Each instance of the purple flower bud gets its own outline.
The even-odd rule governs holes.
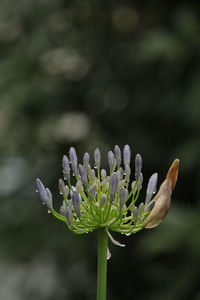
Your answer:
[[[119,172],[120,180],[122,180],[124,175],[124,172],[121,166],[119,169]]]
[[[66,208],[66,204],[64,200],[62,203],[62,206],[60,208],[60,214],[64,216],[65,216]]]
[[[78,160],[75,148],[71,147],[69,151],[69,156],[72,167],[73,172],[75,176],[79,176],[78,167],[77,168]]]
[[[84,153],[83,160],[83,165],[86,166],[88,165],[90,160],[90,156],[89,153],[85,152],[87,153]]]
[[[88,172],[90,173],[88,175],[90,176],[88,176],[91,182],[93,183],[94,182],[96,177],[95,175],[95,171],[96,170],[92,169]]]
[[[122,187],[119,192],[119,208],[122,209],[128,196],[128,190],[127,190],[123,187]]]
[[[107,195],[103,194],[100,199],[100,207],[102,208],[104,205],[106,201],[106,196]]]
[[[89,201],[92,202],[95,196],[96,192],[96,185],[94,185],[90,187],[89,192]]]
[[[63,156],[62,165],[64,177],[67,181],[70,181],[70,167],[68,157],[65,155]]]
[[[117,193],[118,185],[118,175],[115,173],[114,172],[111,176],[110,181],[110,202],[112,203],[114,201],[116,193]]]
[[[136,189],[138,188],[134,185],[136,185],[136,181],[133,181],[131,184],[131,189],[137,188]]]
[[[125,145],[123,151],[124,165],[125,168],[127,166],[125,165],[130,165],[131,153],[131,151],[129,145]]]
[[[36,191],[38,192],[41,199],[41,200],[45,201],[47,197],[46,189],[45,188],[43,184],[39,178],[37,178],[36,181],[36,186],[37,190]]]
[[[58,183],[59,189],[61,194],[63,194],[63,190],[65,185],[64,181],[61,179],[59,179],[59,185]]]
[[[80,217],[80,212],[81,214],[80,207],[80,197],[79,195],[75,190],[72,194],[72,202],[74,209],[75,212],[78,218]]]
[[[73,225],[72,218],[72,211],[70,207],[67,207],[66,210],[66,218],[69,225],[72,226]]]
[[[65,218],[66,216],[67,222],[69,225],[70,226],[72,226],[73,225],[72,220],[72,209],[71,205],[69,205],[68,206],[67,208],[65,205],[65,204],[61,206],[60,209],[60,214],[64,216]],[[71,203],[71,201],[69,201],[69,204]]]
[[[139,173],[137,177],[137,189],[141,189],[142,188],[143,178],[143,174],[141,173]]]
[[[81,181],[77,181],[76,186],[76,191],[81,195],[83,193],[84,189]]]
[[[65,217],[66,215],[66,207],[62,205],[60,208],[60,214]]]
[[[145,206],[144,211],[144,212],[148,212],[152,210],[155,204],[155,202],[156,201],[152,200]]]
[[[144,209],[144,203],[143,202],[141,203],[140,204],[138,208],[138,217],[141,217],[142,213],[143,215]]]
[[[129,180],[131,172],[131,169],[129,165],[126,165],[125,167],[125,171],[126,175],[125,173],[125,179],[128,180]]]
[[[115,145],[114,149],[114,153],[116,160],[118,169],[120,167],[121,161],[121,151],[118,145]]]
[[[87,188],[88,190],[88,180],[84,167],[80,164],[79,163],[79,167],[81,178],[81,179],[86,190]]]
[[[101,169],[101,177],[103,180],[106,179],[107,174],[105,169]]]
[[[46,187],[47,196],[50,202],[49,205],[50,203],[49,207],[50,209],[54,208],[52,206],[52,195],[51,191],[47,188]],[[51,207],[50,208],[50,206],[51,206]]]
[[[97,147],[94,152],[94,156],[95,166],[99,169],[100,168],[101,158],[101,154],[99,149]]]
[[[124,187],[126,183],[126,181],[124,180],[120,180],[119,183],[118,188]]]
[[[88,177],[89,177],[90,172],[91,168],[90,164],[86,165],[83,165],[83,166]]]
[[[142,158],[140,154],[137,154],[135,158],[135,176],[137,180],[139,174],[141,173],[142,167]]]
[[[60,194],[64,194],[62,195],[67,198],[69,194],[69,187],[66,185],[65,184],[63,180],[61,179],[59,179],[59,186]]]
[[[116,161],[114,157],[114,155],[112,151],[109,151],[108,154],[108,159],[109,167],[111,172],[115,169],[116,165]]]
[[[145,203],[149,203],[152,197],[152,196],[156,191],[156,187],[158,178],[158,174],[156,173],[155,173],[150,177],[147,188],[146,197]]]
[[[43,184],[39,178],[36,179],[36,184],[37,190],[39,194],[40,198],[42,202],[42,204],[46,205],[46,207],[50,210],[54,209],[53,208],[52,199],[52,195],[49,189],[44,187],[44,185]]]
[[[75,148],[74,147],[70,147],[69,154],[70,160],[72,165],[76,165],[77,167],[78,160]]]
[[[107,192],[108,188],[108,181],[107,183],[106,179],[103,179],[101,182],[102,190],[103,192]]]

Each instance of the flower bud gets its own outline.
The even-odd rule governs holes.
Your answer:
[[[85,152],[87,153],[84,153],[83,158],[83,165],[86,166],[88,165],[90,160],[90,156],[89,153]]]
[[[152,200],[146,205],[145,204],[144,213],[148,212],[152,210],[155,204],[155,202],[156,201]]]
[[[66,217],[66,207],[62,205],[60,208],[60,214],[65,217]]]
[[[118,169],[120,167],[121,161],[121,151],[118,145],[115,145],[114,149],[114,153],[117,165]]]
[[[140,154],[137,154],[135,158],[135,178],[137,179],[139,174],[141,173],[142,167],[142,158]]]
[[[46,205],[46,207],[50,210],[54,209],[53,208],[52,199],[52,195],[49,189],[44,187],[44,186],[40,179],[38,177],[36,180],[36,184],[37,190],[39,194],[41,200],[44,205]]]
[[[125,180],[120,180],[119,183],[118,188],[124,187],[126,183]]]
[[[149,203],[151,199],[153,194],[155,193],[156,189],[157,182],[158,178],[158,174],[156,173],[155,173],[150,177],[147,188],[146,197],[145,203]]]
[[[86,165],[83,165],[83,166],[88,177],[89,177],[90,172],[91,168],[90,164]]]
[[[108,183],[106,180],[107,179],[103,179],[101,182],[102,190],[104,193],[107,192],[109,184]]]
[[[40,197],[43,202],[44,202],[48,199],[46,191],[46,189],[43,184],[39,178],[37,178],[36,181],[36,192],[38,192]]]
[[[60,208],[60,214],[64,216],[65,218],[66,216],[67,222],[68,223],[70,227],[71,226],[73,225],[72,218],[72,208],[71,201],[69,201],[68,204],[67,208],[64,201],[63,205]]]
[[[141,217],[144,211],[144,203],[143,202],[141,203],[140,204],[138,208],[138,217]]]
[[[122,209],[128,196],[128,190],[126,190],[123,186],[119,191],[119,209]]]
[[[64,194],[62,195],[67,198],[69,194],[69,187],[66,185],[65,184],[63,180],[61,179],[59,179],[59,186],[60,194]]]
[[[59,184],[58,184],[60,192],[60,194],[63,194],[63,190],[65,185],[64,181],[61,179],[59,179]]]
[[[101,154],[99,149],[97,147],[94,152],[94,159],[96,168],[100,169],[101,158]]]
[[[98,179],[95,181],[96,188],[97,194],[100,190],[101,192],[101,183]]]
[[[136,181],[133,181],[131,184],[131,189],[135,189],[134,188],[136,189],[135,192],[137,189],[136,185]]]
[[[78,164],[78,160],[75,148],[73,147],[71,147],[69,151],[69,156],[72,167],[73,172],[75,176],[78,176],[79,174],[77,164]]]
[[[102,169],[101,172],[101,176],[102,180],[106,179],[107,174],[105,169]]]
[[[67,198],[69,194],[69,188],[66,184],[63,190],[63,196]]]
[[[102,208],[104,205],[106,201],[106,196],[104,193],[100,198],[100,207]]]
[[[70,226],[74,225],[73,224],[72,219],[72,211],[69,206],[68,208],[67,206],[66,211],[66,218],[69,225]]]
[[[125,165],[130,165],[131,153],[131,151],[129,145],[125,145],[123,151],[124,165],[125,168],[127,166]]]
[[[89,201],[92,202],[95,196],[96,192],[96,186],[94,183],[94,185],[90,187],[89,192]]]
[[[82,194],[84,190],[83,186],[81,181],[78,181],[76,184],[76,191],[80,194]]]
[[[69,155],[72,166],[73,165],[77,166],[78,160],[75,148],[73,147],[71,147],[69,151]]]
[[[109,151],[108,154],[108,160],[110,171],[111,172],[115,169],[116,165],[116,161],[114,157],[114,155],[112,151]]]
[[[122,180],[124,175],[124,171],[123,171],[122,167],[120,167],[118,173],[119,171],[120,180]]]
[[[80,211],[81,213],[80,208],[80,197],[79,195],[75,190],[72,194],[72,202],[74,209],[75,212],[78,218],[80,217]]]
[[[68,204],[66,212],[66,216],[68,224],[71,226],[73,225],[72,220],[72,200],[70,200],[69,199]]]
[[[90,184],[94,184],[97,178],[96,177],[95,171],[96,170],[92,169],[89,171],[89,175],[88,176],[90,180]]]
[[[116,173],[114,173],[111,175],[110,182],[110,202],[112,203],[114,201],[116,193],[117,193],[118,183],[118,177]]]
[[[126,165],[125,168],[125,179],[127,182],[130,178],[131,173],[131,169],[129,165]]]
[[[60,208],[60,214],[64,216],[65,216],[65,210],[67,206],[66,205],[65,199],[62,203],[62,206]]]
[[[51,191],[47,188],[46,187],[47,196],[49,201],[48,202],[48,207],[51,211],[53,209],[52,202],[52,195]]]
[[[137,178],[137,189],[141,189],[142,187],[143,179],[143,175],[144,174],[140,173]]]
[[[81,179],[83,184],[86,190],[87,188],[88,190],[88,180],[84,167],[80,164],[79,163],[79,167]]]
[[[68,181],[70,181],[70,167],[68,158],[65,154],[63,157],[62,163],[62,167],[63,169],[64,179],[66,179]]]

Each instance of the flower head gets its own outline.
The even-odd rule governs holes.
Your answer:
[[[137,154],[135,158],[135,172],[131,172],[131,151],[129,146],[126,144],[123,150],[123,161],[119,146],[115,145],[114,151],[108,151],[108,157],[109,173],[107,174],[106,170],[100,169],[101,163],[101,154],[98,148],[94,151],[94,169],[90,164],[90,156],[87,152],[83,156],[83,164],[79,164],[77,155],[75,150],[72,146],[69,151],[69,158],[64,154],[62,163],[64,178],[59,180],[59,190],[63,197],[63,202],[60,209],[60,213],[56,212],[53,207],[51,193],[49,189],[44,187],[43,183],[38,178],[36,181],[37,188],[42,202],[47,206],[49,211],[58,219],[67,223],[69,229],[75,233],[80,234],[95,230],[100,227],[105,227],[106,231],[110,230],[129,235],[138,231],[144,228],[149,228],[157,226],[163,220],[166,215],[170,205],[171,194],[176,182],[178,173],[179,159],[175,160],[170,168],[166,178],[155,197],[151,199],[155,193],[158,178],[158,174],[154,173],[150,178],[147,186],[146,197],[145,201],[136,206],[136,202],[139,196],[143,181],[142,168],[142,160],[141,155]],[[131,174],[136,174],[134,179],[131,183]]]

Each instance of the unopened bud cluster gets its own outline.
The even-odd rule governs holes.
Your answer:
[[[79,164],[75,149],[72,146],[69,151],[69,156],[63,155],[62,164],[64,179],[59,179],[59,191],[63,196],[63,200],[59,213],[54,210],[52,200],[52,195],[49,189],[44,187],[43,183],[38,178],[36,181],[37,190],[42,202],[55,217],[62,221],[66,222],[70,230],[78,234],[86,233],[101,227],[114,231],[126,234],[132,234],[142,229],[144,221],[153,208],[155,203],[152,197],[156,190],[157,178],[157,173],[154,173],[150,178],[147,186],[146,197],[145,201],[136,206],[136,202],[143,184],[142,165],[142,159],[140,154],[135,155],[135,170],[131,173],[130,161],[131,163],[131,151],[129,146],[125,145],[122,154],[119,146],[115,145],[114,151],[108,151],[108,158],[109,172],[107,173],[105,169],[101,169],[101,154],[98,148],[94,151],[94,167],[92,167],[89,153],[84,153],[82,164]],[[135,178],[131,182],[131,176]],[[76,182],[73,186],[74,178]]]

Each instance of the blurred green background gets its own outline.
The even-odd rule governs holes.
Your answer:
[[[55,206],[59,207],[62,201],[57,188],[58,179],[62,177],[61,162],[63,154],[68,153],[69,147],[74,146],[77,150],[80,160],[85,150],[92,154],[95,148],[99,147],[106,161],[107,152],[117,144],[122,147],[126,144],[131,145],[133,156],[138,152],[143,156],[144,191],[150,174],[158,171],[161,183],[173,159],[178,157],[181,163],[179,179],[172,198],[172,207],[166,219],[158,228],[142,231],[136,235],[127,237],[114,234],[115,238],[127,246],[123,249],[110,244],[112,257],[108,262],[108,299],[200,300],[199,280],[200,276],[200,98],[200,1],[184,1],[72,0],[0,0],[0,7],[0,211],[0,300],[52,300],[94,300],[96,291],[96,267],[97,245],[96,232],[81,236],[72,235],[65,225],[48,215],[35,192],[35,178],[39,177],[53,192]]]

